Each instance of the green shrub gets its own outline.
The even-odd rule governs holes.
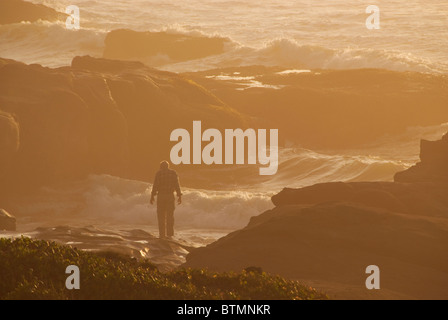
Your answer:
[[[51,242],[34,240],[22,237],[14,240],[0,238],[0,299],[102,299],[147,299],[154,300],[165,299],[169,300],[188,299],[249,299],[271,300],[278,299],[327,299],[326,295],[292,281],[263,273],[244,271],[240,273],[217,273],[195,269],[181,269],[164,273],[148,262],[141,262],[113,254],[96,254],[82,251]],[[69,290],[65,288],[66,275],[65,270],[68,265],[76,265],[80,268],[81,290]]]

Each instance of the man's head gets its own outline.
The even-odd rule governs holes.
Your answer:
[[[160,168],[161,170],[165,170],[169,168],[169,163],[166,161],[162,161],[160,164]]]

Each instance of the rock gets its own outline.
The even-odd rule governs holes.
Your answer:
[[[161,65],[168,62],[179,61],[185,61],[202,58],[213,55],[224,53],[224,46],[227,39],[217,37],[193,36],[182,34],[175,34],[164,32],[139,32],[131,30],[125,30],[121,29],[112,31],[107,34],[105,41],[105,48],[103,57],[110,59],[133,60],[143,61],[152,65]]]
[[[272,202],[277,206],[293,204],[309,203],[316,203],[332,201],[348,201],[353,199],[354,193],[352,185],[340,182],[336,182],[334,183],[330,183],[318,184],[308,187],[300,189],[296,189],[286,188],[271,198]]]
[[[266,212],[255,218],[243,229],[232,233],[205,247],[194,250],[187,257],[187,261],[184,267],[195,267],[207,268],[214,271],[238,271],[249,265],[255,265],[267,272],[302,281],[326,292],[334,299],[381,299],[402,298],[425,299],[448,299],[448,255],[448,208],[445,206],[445,217],[438,218],[399,213],[353,203],[339,202],[314,205],[285,205]],[[367,291],[365,285],[366,276],[365,271],[368,265],[378,265],[381,272],[381,290]]]
[[[0,179],[9,168],[12,164],[15,155],[18,150],[19,146],[19,126],[15,118],[11,114],[0,111],[0,175]]]
[[[285,189],[272,198],[275,208],[253,218],[245,228],[234,232],[205,247],[192,251],[187,257],[186,267],[200,267],[218,271],[238,271],[248,265],[256,265],[268,272],[300,280],[326,292],[333,298],[340,299],[448,299],[448,201],[448,183],[443,179],[447,164],[447,134],[440,142],[422,142],[422,163],[399,176],[418,183],[385,182],[329,183],[298,189]],[[365,269],[371,265],[379,266],[381,274],[381,290],[367,291],[365,285]]]
[[[448,199],[446,195],[448,191],[448,185],[441,183],[432,183],[428,182],[419,184],[400,183],[388,182],[363,182],[345,183],[339,182],[337,183],[326,183],[298,189],[291,189],[287,188],[272,197],[273,203],[278,207],[293,205],[311,205],[343,202],[387,210],[394,212],[398,212],[416,215],[432,216],[437,217],[446,217],[448,209]]]
[[[24,188],[31,188],[84,177],[89,174],[107,174],[141,180],[151,180],[161,159],[168,159],[172,145],[170,135],[174,129],[191,127],[192,121],[200,119],[209,126],[220,129],[244,127],[244,117],[226,105],[210,92],[183,76],[150,68],[141,63],[82,57],[75,57],[70,67],[52,69],[36,65],[28,65],[11,60],[0,59],[0,134],[0,147],[2,151],[8,149],[7,154],[15,156],[0,180],[0,197],[5,191],[14,189],[19,192]],[[20,145],[18,151],[14,153],[14,147],[20,134]]]
[[[261,126],[279,129],[281,139],[288,140],[302,147],[314,150],[325,149],[333,150],[342,148],[361,149],[368,145],[376,143],[385,136],[395,136],[405,133],[408,127],[423,126],[435,126],[448,121],[448,76],[413,72],[401,72],[377,69],[321,70],[284,76],[278,74],[279,69],[250,66],[252,67],[225,68],[194,73],[193,79],[211,91],[228,104],[249,116],[263,118],[268,125]],[[249,90],[236,90],[244,87],[237,81],[224,81],[216,79],[216,75],[232,75],[235,71],[239,72],[239,77],[251,77],[267,86],[275,86],[282,87],[277,90],[265,88],[253,88]]]
[[[16,218],[11,215],[3,209],[0,209],[0,230],[13,231],[17,230],[16,229]]]
[[[0,0],[0,24],[4,24],[19,23],[23,21],[35,22],[40,19],[43,20],[53,21],[66,19],[64,18],[68,17],[65,14],[58,12],[53,9],[40,4],[35,4],[30,2],[19,0]]]
[[[421,140],[421,149],[420,156],[421,162],[407,170],[396,174],[394,179],[398,182],[444,182],[448,183],[448,132],[440,141],[433,141]]]

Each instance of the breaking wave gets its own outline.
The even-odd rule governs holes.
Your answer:
[[[172,35],[178,34],[198,40],[205,39],[200,46],[215,45],[220,38],[225,40],[223,53],[181,62],[175,62],[169,59],[159,59],[169,55],[162,50],[153,56],[135,58],[147,63],[157,62],[155,66],[162,69],[176,72],[199,71],[216,68],[255,65],[277,66],[313,69],[339,69],[380,68],[397,71],[413,71],[433,73],[448,72],[448,64],[437,63],[397,50],[371,49],[352,47],[341,49],[335,49],[301,43],[291,38],[274,39],[267,42],[260,47],[250,47],[237,42],[225,36],[221,36],[215,33],[207,34],[197,30],[191,31],[179,26],[168,26],[152,30],[156,32],[164,32],[168,42],[173,39]],[[92,28],[83,28],[77,31],[66,30],[63,22],[55,22],[40,21],[33,23],[25,22],[0,26],[0,56],[28,63],[37,63],[50,67],[57,67],[69,65],[74,57],[80,55],[90,55],[96,57],[102,57],[106,49],[105,40],[107,34],[106,30]],[[204,47],[204,51],[210,50],[214,49]]]

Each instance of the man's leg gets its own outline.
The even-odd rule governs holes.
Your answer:
[[[166,209],[164,205],[160,203],[159,203],[157,207],[158,222],[159,228],[159,238],[164,238],[166,235]]]
[[[166,215],[166,224],[167,233],[168,237],[173,237],[174,235],[174,203],[172,208],[167,208]]]

